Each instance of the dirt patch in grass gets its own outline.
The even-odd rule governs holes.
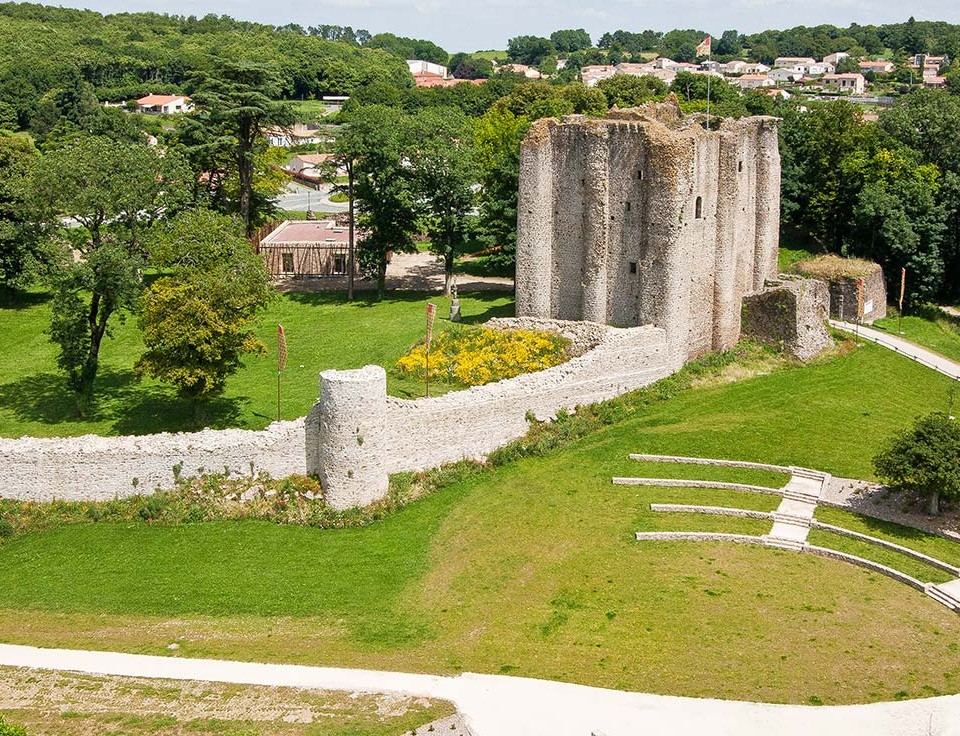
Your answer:
[[[398,734],[451,714],[454,706],[446,702],[391,694],[367,694],[274,687],[256,687],[215,683],[112,677],[0,667],[0,710],[9,713],[8,720],[25,726],[30,735],[84,736],[107,733],[120,733],[132,735],[162,733],[277,735],[303,733],[308,724],[310,734]]]

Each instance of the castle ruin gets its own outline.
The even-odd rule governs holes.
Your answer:
[[[623,328],[650,324],[665,329],[672,354],[681,363],[703,353],[731,348],[740,338],[742,296],[763,289],[765,280],[776,276],[780,204],[780,166],[776,117],[724,118],[715,129],[704,126],[704,115],[683,115],[674,99],[663,103],[610,113],[604,120],[577,116],[536,121],[521,146],[516,289],[518,316],[591,321]]]

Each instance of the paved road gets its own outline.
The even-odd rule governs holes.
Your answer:
[[[960,695],[859,706],[827,707],[795,706],[661,696],[623,692],[535,679],[469,674],[454,677],[333,668],[207,660],[86,651],[45,649],[0,644],[0,665],[123,676],[223,682],[256,685],[377,692],[393,692],[451,700],[462,713],[475,736],[627,736],[666,734],[673,736],[871,736],[960,736]],[[731,659],[731,674],[736,673],[736,661]]]
[[[289,183],[285,192],[277,200],[278,205],[282,210],[305,211],[309,209],[320,212],[346,212],[348,208],[348,203],[338,203],[329,201],[330,191],[329,186],[322,186],[318,191],[292,183]]]
[[[954,379],[960,380],[960,364],[915,344],[891,333],[864,326],[857,327],[850,323],[830,320],[830,326],[852,333],[858,333],[860,337],[897,352]]]

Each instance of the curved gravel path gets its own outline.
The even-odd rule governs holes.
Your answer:
[[[110,675],[373,692],[393,692],[451,700],[458,708],[475,736],[627,736],[668,733],[672,736],[831,736],[960,736],[960,695],[917,700],[853,706],[818,707],[685,698],[615,691],[571,684],[514,677],[468,674],[453,677],[361,670],[138,655],[107,652],[46,649],[0,644],[0,665]]]

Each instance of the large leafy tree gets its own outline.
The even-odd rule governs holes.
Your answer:
[[[911,429],[903,431],[894,436],[874,459],[874,466],[878,476],[894,491],[920,494],[928,500],[928,511],[932,514],[939,514],[940,498],[960,500],[960,426],[955,419],[943,413],[933,413],[917,419]]]
[[[196,416],[200,416],[205,402],[223,392],[227,378],[241,366],[243,354],[263,352],[266,348],[252,329],[252,322],[274,295],[263,260],[251,249],[238,220],[202,208],[184,212],[155,231],[152,240],[152,263],[172,273],[152,283],[144,294],[139,322],[147,349],[136,363],[136,372],[173,384],[180,396],[193,402]]]
[[[374,104],[353,111],[337,140],[338,158],[351,162],[355,211],[361,235],[358,245],[360,268],[376,279],[379,299],[384,297],[388,253],[414,250],[413,235],[417,228],[418,204],[414,173],[408,159],[411,151],[408,120],[400,110]]]
[[[38,229],[31,224],[28,209],[20,183],[26,175],[31,163],[37,158],[37,151],[27,138],[11,136],[0,133],[0,290],[17,289],[25,285],[31,276],[31,264],[36,262],[38,254]]]
[[[265,149],[264,133],[268,127],[292,125],[294,113],[288,104],[276,101],[282,92],[279,74],[268,65],[249,61],[224,61],[212,74],[204,75],[193,94],[193,100],[198,110],[193,121],[201,127],[191,133],[197,140],[193,149],[196,162],[215,161],[225,155],[235,164],[238,191],[236,209],[248,235],[252,233],[257,220],[257,209],[268,205],[255,197],[254,180],[256,168],[255,156]]]
[[[469,234],[469,219],[476,202],[475,186],[478,174],[473,147],[472,125],[468,118],[459,110],[435,108],[423,111],[412,118],[409,123],[416,132],[416,143],[411,147],[410,162],[413,168],[427,232],[431,241],[431,250],[443,258],[445,273],[444,293],[450,295],[455,258],[461,252]]]
[[[154,222],[182,206],[187,198],[188,167],[175,152],[114,141],[99,137],[83,137],[64,147],[48,152],[34,164],[24,188],[38,218],[50,232],[53,261],[49,274],[53,294],[50,338],[59,345],[58,365],[67,373],[69,385],[76,395],[78,414],[85,415],[91,407],[101,345],[114,314],[134,310],[142,287],[140,270],[147,260],[143,239]]]

